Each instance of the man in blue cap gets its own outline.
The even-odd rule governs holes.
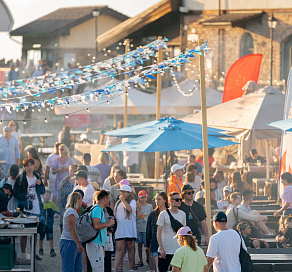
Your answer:
[[[208,265],[209,269],[213,263],[213,272],[241,272],[241,265],[239,259],[239,255],[241,246],[241,242],[244,249],[247,250],[244,242],[241,237],[237,232],[226,227],[227,221],[227,217],[224,212],[220,212],[213,216],[213,225],[217,233],[211,236],[206,256],[207,256]]]

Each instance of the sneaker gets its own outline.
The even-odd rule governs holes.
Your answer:
[[[44,252],[43,249],[39,249],[39,255],[44,256]]]
[[[42,261],[42,258],[40,257],[36,254],[36,260],[41,261]]]
[[[51,249],[50,251],[50,255],[51,257],[55,257],[56,255],[55,251],[53,250],[55,249]]]

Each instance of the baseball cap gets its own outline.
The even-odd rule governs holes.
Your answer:
[[[225,191],[230,191],[228,192],[232,193],[232,188],[229,186],[225,186],[223,189],[223,193]]]
[[[80,170],[76,172],[74,177],[72,178],[75,179],[79,177],[82,177],[86,179],[88,178],[87,173],[87,172],[83,170]]]
[[[213,221],[220,222],[225,222],[226,224],[227,220],[227,217],[225,213],[223,212],[219,212],[213,216]]]
[[[12,164],[9,169],[9,172],[10,176],[14,177],[18,177],[17,176],[19,172],[19,166],[16,164]]]
[[[122,185],[120,189],[117,190],[119,191],[123,191],[132,192],[132,188],[128,185],[123,185],[123,187]]]
[[[142,190],[138,192],[138,196],[141,197],[145,197],[146,196],[147,197],[148,196],[146,191],[144,190]]]
[[[120,188],[124,185],[126,185],[130,186],[131,185],[129,181],[126,179],[124,179],[119,182]]]
[[[3,129],[3,131],[11,131],[11,127],[7,126],[6,125]]]
[[[181,227],[177,232],[177,234],[172,238],[177,238],[177,236],[183,236],[187,235],[191,236],[192,234],[192,232],[190,228],[186,226],[187,227]]]
[[[171,168],[171,172],[174,173],[178,170],[180,169],[184,169],[184,166],[178,164],[174,164]]]
[[[88,168],[84,165],[80,165],[77,167],[77,171],[81,171],[80,170],[87,172],[85,173],[88,173]]]
[[[194,190],[192,186],[189,184],[185,184],[182,188],[182,190],[181,191]]]

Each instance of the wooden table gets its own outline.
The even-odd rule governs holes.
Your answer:
[[[36,252],[37,232],[37,228],[35,227],[33,228],[29,228],[9,229],[1,229],[0,232],[0,236],[12,237],[16,237],[23,236],[31,237],[31,248],[30,265],[14,265],[14,268],[10,270],[0,270],[3,271],[28,271],[35,272],[35,258]],[[29,243],[30,242],[26,243],[29,244]]]

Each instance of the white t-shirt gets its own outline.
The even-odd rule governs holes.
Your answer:
[[[99,184],[100,186],[101,182],[101,178],[100,171],[95,167],[86,165],[88,172],[88,177],[92,180],[90,181],[95,182]]]
[[[108,191],[106,192],[110,192],[112,186],[111,185],[110,177],[107,177],[104,182],[102,189],[103,190]]]
[[[15,202],[15,198],[13,195],[8,202],[8,206],[7,207],[8,211],[14,212],[16,209]],[[11,185],[12,187],[13,188],[14,188],[15,182],[16,181],[9,178],[7,179],[7,183]]]
[[[124,151],[123,152],[123,165],[126,167],[133,166],[131,165],[138,164],[139,162],[139,154],[138,152],[130,151],[132,152]],[[125,143],[132,139],[128,138],[123,138],[122,141],[122,143]]]
[[[217,187],[222,191],[225,186],[227,185],[226,181],[222,180],[221,183],[217,183]]]
[[[290,202],[290,206],[287,208],[290,209],[292,208],[292,186],[290,185],[289,185],[285,187],[284,190],[282,197],[282,199],[283,205],[288,202]]]
[[[246,247],[244,241],[240,237],[236,231],[232,230],[223,230],[225,231],[220,231],[212,236],[211,236],[206,256],[208,257],[215,258],[213,265],[213,272],[241,272],[241,267],[239,259],[241,240],[242,240],[242,245],[246,251]]]
[[[29,195],[31,195],[31,199],[33,200],[33,205],[32,209],[29,210],[25,209],[25,211],[31,213],[36,214],[40,214],[40,207],[38,198],[36,190],[36,182],[37,178],[35,176],[32,178],[26,176],[28,184],[27,193]]]
[[[229,202],[227,201],[221,200],[217,202],[218,209],[221,210],[227,210],[228,206],[229,206]]]
[[[115,212],[115,216],[117,221],[117,228],[115,233],[115,237],[116,239],[123,238],[137,238],[137,234],[136,213],[136,202],[133,198],[129,204],[131,206],[132,210],[132,211],[129,219],[127,216],[126,210],[123,204],[123,203],[120,202],[118,206],[114,208]]]
[[[164,249],[167,255],[168,254],[173,255],[178,248],[180,248],[180,246],[176,238],[173,238],[176,234],[172,228],[171,225],[170,218],[166,210],[165,210],[160,213],[158,218],[157,223],[158,226],[162,226],[163,228],[161,235],[162,242]],[[170,211],[173,217],[177,220],[182,223],[183,226],[186,226],[186,215],[184,211],[178,210],[178,213],[175,214]],[[158,252],[160,252],[160,248],[158,248]]]
[[[59,156],[59,154],[58,154],[53,153],[49,155],[46,162],[46,166],[50,167],[49,178],[49,179],[53,179],[54,180],[56,176],[56,173],[55,176],[52,172],[52,168],[51,167],[55,159],[57,159]]]
[[[84,187],[79,185],[76,186],[73,191],[74,191],[78,189],[82,190],[84,192],[84,196],[82,200],[83,202],[87,204],[87,206],[93,205],[93,196],[95,192],[95,191],[92,185],[88,184],[88,185]]]

